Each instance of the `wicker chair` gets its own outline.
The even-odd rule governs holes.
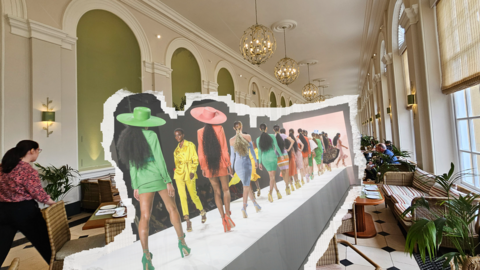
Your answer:
[[[337,232],[337,233],[341,233],[341,234],[354,231],[355,246],[357,243],[357,235],[356,220],[355,207],[355,203],[354,201],[352,208],[353,209],[349,209],[347,215],[345,215],[342,219],[342,223]]]
[[[98,235],[90,237],[73,240],[71,240],[71,235],[66,214],[64,202],[61,201],[43,210],[41,210],[47,226],[48,234],[52,251],[52,255],[50,263],[50,270],[63,269],[63,262],[64,258],[75,253],[93,248],[102,247],[105,245],[105,235]]]
[[[109,202],[118,202],[120,201],[120,197],[118,196],[114,196],[112,190],[111,180],[106,180],[98,179],[99,192],[100,198],[100,203]]]
[[[81,208],[94,210],[97,209],[100,204],[99,188],[98,181],[96,180],[91,179],[81,180],[81,189],[82,197],[81,202],[83,207]]]
[[[351,248],[362,257],[375,267],[376,270],[382,269],[382,268],[356,248],[347,241],[341,240],[337,240],[335,235],[330,242],[328,247],[326,251],[322,257],[318,260],[316,265],[316,269],[327,269],[331,270],[336,269],[344,269],[345,267],[339,264],[339,255],[338,248],[337,244],[340,243],[345,245]]]
[[[9,270],[18,270],[19,268],[20,263],[20,259],[18,258],[14,258],[14,259],[10,265],[8,269]]]
[[[439,216],[444,216],[447,210],[445,204],[440,203],[448,199],[447,197],[424,197],[429,203],[430,211],[422,207],[418,207],[413,211],[412,215],[412,219],[416,221],[423,218],[431,220],[435,220],[435,216],[431,213],[435,212],[434,213]],[[469,225],[469,230],[477,245],[479,241],[480,223],[480,212],[474,221]],[[448,238],[444,236],[442,239],[441,247],[456,249],[454,243]],[[416,198],[412,200],[412,204],[421,199],[422,198]],[[480,203],[477,199],[474,203]]]
[[[125,219],[123,218],[119,218],[117,219],[107,219],[105,222],[105,243],[108,244],[114,241],[114,237],[122,232],[125,228]]]

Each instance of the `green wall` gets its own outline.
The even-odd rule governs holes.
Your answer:
[[[172,70],[172,101],[179,106],[181,102],[181,98],[185,96],[185,93],[197,92],[201,92],[201,75],[199,67],[197,61],[192,53],[188,50],[184,48],[178,48],[174,53],[172,57],[171,64]]]
[[[223,68],[222,67],[219,71],[217,78],[217,83],[219,84],[218,89],[218,95],[225,96],[228,94],[232,95],[231,96],[233,101],[235,101],[235,99],[234,92],[235,94],[234,83],[232,77],[230,73],[227,69]]]
[[[286,103],[284,97],[282,97],[281,100],[281,107],[286,107]]]
[[[293,104],[291,100],[289,103],[289,106],[292,106]]]
[[[100,10],[93,10],[88,12],[80,19],[77,29],[77,76],[78,87],[77,91],[78,103],[78,139],[79,169],[83,171],[102,168],[112,166],[109,162],[104,160],[104,151],[101,143],[103,139],[100,124],[103,120],[103,105],[106,100],[119,89],[127,89],[132,92],[141,93],[141,55],[138,43],[131,29],[119,18],[111,13]]]
[[[272,92],[271,92],[270,96],[270,100],[271,104],[270,102],[270,107],[277,107],[276,98],[274,93]]]

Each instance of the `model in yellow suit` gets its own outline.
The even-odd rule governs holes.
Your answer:
[[[184,131],[179,128],[174,131],[175,137],[178,142],[178,145],[174,152],[175,167],[174,176],[177,185],[178,193],[180,198],[182,210],[185,220],[187,223],[187,231],[192,232],[192,225],[189,216],[187,197],[185,186],[187,187],[189,194],[197,209],[201,211],[202,223],[205,223],[206,219],[206,212],[203,208],[201,201],[197,194],[196,187],[196,182],[197,176],[196,171],[199,164],[198,157],[195,144],[184,139]]]
[[[255,162],[255,160],[250,152],[249,151],[249,156],[252,163],[252,170],[251,181],[256,183],[257,189],[257,197],[259,197],[261,193],[260,191],[260,187],[258,181],[257,181],[260,177],[261,176],[256,173]],[[241,180],[236,173],[235,173],[232,179],[230,180],[229,185],[230,186],[238,184]],[[258,150],[256,146],[255,142],[252,141],[253,144],[255,149],[255,153],[258,161]]]

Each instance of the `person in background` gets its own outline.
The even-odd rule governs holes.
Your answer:
[[[313,139],[317,145],[317,147],[315,150],[315,161],[317,165],[318,169],[318,174],[319,176],[324,173],[323,158],[324,147],[323,144],[322,140],[320,138],[320,132],[317,130],[315,130],[312,134]]]
[[[313,158],[317,157],[316,156],[315,149],[318,147],[317,144],[312,140],[313,139],[308,137],[308,133],[307,130],[303,130],[303,134],[305,137],[309,142],[311,153],[308,158],[308,173],[310,177],[310,178],[312,181],[314,177],[313,172]],[[308,184],[309,180],[307,177],[307,182]]]
[[[184,130],[178,127],[174,132],[175,139],[177,140],[178,144],[174,152],[174,159],[175,163],[174,178],[176,182],[184,218],[187,224],[187,232],[192,232],[192,224],[189,218],[189,213],[186,190],[185,187],[187,187],[188,192],[197,209],[200,210],[202,218],[201,222],[206,223],[206,212],[203,208],[203,206],[197,194],[196,185],[197,175],[196,173],[199,162],[195,144],[184,139]]]
[[[389,159],[387,160],[383,160],[383,162],[386,162],[392,164],[400,164],[397,158],[392,151],[388,150],[385,144],[381,143],[380,143],[376,145],[376,151],[385,155],[389,157]]]
[[[49,205],[56,204],[43,189],[41,183],[38,173],[29,163],[36,161],[42,150],[37,142],[29,140],[22,140],[15,147],[7,151],[3,157],[0,166],[0,266],[3,264],[9,252],[16,234],[18,230],[28,239],[37,250],[46,262],[50,265],[51,255],[51,248],[46,223],[39,208],[37,201]]]
[[[285,148],[290,150],[288,151],[289,159],[289,175],[290,179],[291,191],[295,191],[294,184],[293,185],[294,181],[297,185],[298,179],[296,163],[296,155],[295,155],[297,148],[298,148],[297,143],[294,138],[290,138],[292,137],[286,135],[286,130],[283,128],[280,129],[280,133],[282,136],[282,138],[287,138],[289,139],[285,139]]]
[[[303,156],[303,152],[304,146],[302,142],[301,142],[299,138],[295,138],[293,129],[289,129],[289,135],[292,139],[296,140],[295,157],[295,161],[296,169],[300,170],[300,177],[303,183],[304,183],[303,179],[305,175],[304,169]],[[300,180],[298,180],[298,174],[297,172],[295,179],[295,186],[298,190],[301,187]]]
[[[393,149],[391,141],[386,141],[385,144],[387,149],[391,151],[393,151]]]
[[[280,133],[280,128],[278,125],[274,125],[273,128],[275,135],[276,140],[279,147],[282,152],[276,155],[281,156],[281,161],[278,161],[277,165],[281,172],[281,176],[282,176],[285,182],[286,188],[286,194],[289,195],[291,194],[290,184],[293,188],[293,184],[291,184],[290,173],[290,159],[289,152],[293,146],[294,140],[289,137],[285,134]],[[286,147],[285,141],[287,140],[290,142],[289,147]]]
[[[277,153],[282,153],[278,145],[275,135],[267,133],[268,129],[266,124],[262,123],[259,127],[261,134],[257,139],[258,152],[259,162],[259,167],[262,171],[264,166],[269,175],[269,186],[268,201],[273,202],[272,192],[275,187],[277,198],[280,199],[282,198],[281,194],[276,186],[275,175],[277,168]]]

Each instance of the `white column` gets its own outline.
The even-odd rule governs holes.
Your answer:
[[[218,87],[219,85],[215,82],[209,81],[205,81],[204,79],[202,86],[202,94],[207,94],[215,92],[218,92]]]
[[[172,99],[172,91],[171,74],[172,70],[166,66],[156,62],[146,62],[145,60],[144,64],[145,72],[150,73],[151,75],[151,90],[159,92],[163,92],[167,106],[173,106]],[[144,78],[143,85],[144,90],[150,90],[149,88],[145,89],[145,85],[147,81]]]
[[[399,133],[399,126],[398,122],[399,114],[397,106],[397,97],[396,95],[393,66],[393,60],[392,53],[386,53],[382,58],[382,62],[386,65],[387,69],[386,75],[387,75],[388,90],[390,98],[391,98],[390,102],[391,106],[391,115],[389,116],[391,120],[392,138],[392,143],[397,146],[401,148],[403,147],[400,140]]]

